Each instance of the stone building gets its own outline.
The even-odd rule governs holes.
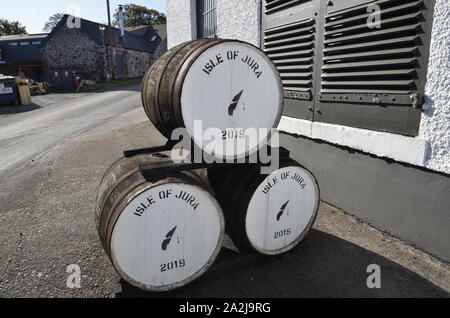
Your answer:
[[[41,47],[42,61],[45,78],[55,90],[73,90],[73,77],[80,74],[87,79],[97,81],[105,81],[108,77],[121,78],[137,78],[143,76],[150,66],[154,59],[154,53],[163,40],[152,26],[141,27],[123,31],[90,21],[76,18],[65,15],[43,42]],[[112,62],[113,69],[108,65]]]

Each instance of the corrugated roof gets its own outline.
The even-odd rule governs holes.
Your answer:
[[[16,35],[12,35],[0,36],[0,41],[24,40],[43,39],[47,37],[49,33],[41,33],[39,34],[32,34]]]

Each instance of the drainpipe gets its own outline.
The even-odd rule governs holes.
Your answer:
[[[115,74],[113,62],[113,41],[112,30],[111,19],[110,8],[110,4],[109,0],[106,0],[107,4],[107,8],[109,32],[108,31],[109,41],[109,49],[107,46],[109,64],[110,68],[110,74],[112,74],[112,78],[115,79]]]
[[[123,5],[119,5],[119,21],[121,36],[121,38],[123,38],[125,34],[124,33],[124,26],[125,22],[124,21],[124,9]]]
[[[259,42],[260,40],[259,46],[262,50],[264,41],[263,40],[263,36],[264,32],[262,28],[263,28],[263,21],[264,15],[263,17],[264,12],[263,9],[263,5],[262,0],[256,0],[258,4],[259,16],[258,26],[259,36]]]

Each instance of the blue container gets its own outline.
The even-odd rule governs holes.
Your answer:
[[[14,77],[4,76],[0,76],[0,104],[18,104],[20,99],[15,79]]]

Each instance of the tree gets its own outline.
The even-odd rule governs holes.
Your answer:
[[[125,4],[124,7],[124,13],[125,27],[138,26],[145,25],[166,24],[166,18],[165,14],[161,13],[156,10],[147,8],[148,7],[132,4]],[[114,25],[117,26],[119,25],[119,9],[116,9],[114,16]]]
[[[25,34],[27,33],[26,28],[25,26],[21,25],[21,23],[16,21],[9,21],[6,19],[0,19],[0,36],[7,35],[18,35]]]
[[[45,24],[43,30],[45,32],[51,32],[53,29],[60,21],[64,16],[64,14],[62,13],[57,13],[53,15],[49,18],[49,19]]]

